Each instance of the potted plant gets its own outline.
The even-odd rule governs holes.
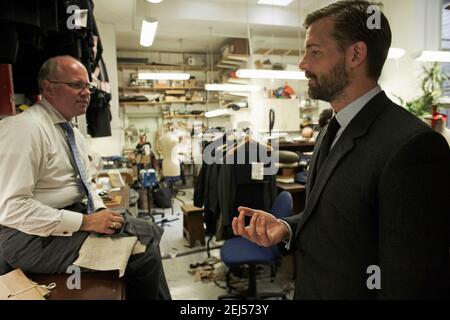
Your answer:
[[[421,84],[422,95],[414,100],[406,102],[401,98],[397,96],[402,106],[420,118],[423,118],[427,115],[433,114],[437,111],[438,100],[442,93],[441,90],[443,82],[450,79],[450,77],[446,74],[442,73],[439,63],[435,62],[431,64],[422,66],[422,71],[423,69]]]

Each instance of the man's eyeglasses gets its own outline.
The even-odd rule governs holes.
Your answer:
[[[60,84],[64,84],[72,88],[73,89],[80,91],[86,89],[86,88],[92,93],[96,91],[97,89],[95,86],[90,83],[88,83],[80,81],[70,82],[66,82],[58,81],[48,80],[49,82],[54,83]]]

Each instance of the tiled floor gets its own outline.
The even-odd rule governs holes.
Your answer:
[[[180,207],[183,203],[175,198],[174,203],[174,214],[171,213],[171,209],[165,209],[165,218],[171,221],[164,225],[164,232],[160,246],[166,275],[173,299],[180,300],[215,300],[219,296],[227,293],[225,281],[225,275],[228,269],[220,260],[220,247],[222,242],[211,241],[210,247],[215,249],[210,250],[212,259],[208,259],[207,248],[199,243],[193,248],[187,247],[187,241],[183,238],[182,231],[182,215]],[[258,292],[280,292],[284,290],[287,294],[288,298],[292,298],[293,292],[292,269],[292,260],[290,256],[283,257],[276,277],[272,283],[270,280],[270,271],[269,267],[265,267],[258,270],[257,284]],[[194,274],[197,269],[190,267],[202,262],[210,262],[215,258],[219,262],[213,265],[214,269],[212,272],[206,273],[209,277],[204,275],[203,280],[196,279]],[[187,189],[185,195],[178,197],[187,203],[192,203],[192,189]],[[236,287],[245,287],[247,280],[236,278]],[[157,221],[161,220],[161,215],[155,215]],[[216,280],[215,284],[212,280],[212,279]]]

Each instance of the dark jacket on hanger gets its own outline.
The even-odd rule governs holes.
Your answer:
[[[100,59],[99,63],[93,75],[93,81],[97,83],[97,90],[91,96],[91,100],[88,108],[86,114],[88,133],[93,137],[100,137],[111,136],[111,128],[110,123],[112,119],[110,108],[110,104],[111,96],[109,86],[109,79],[103,59]]]
[[[273,203],[277,195],[276,180],[275,174],[264,175],[260,181],[252,178],[253,165],[250,163],[255,160],[258,162],[263,160],[259,158],[258,148],[262,148],[266,151],[266,147],[258,143],[252,141],[239,147],[237,153],[227,154],[225,161],[228,163],[234,158],[235,164],[223,164],[219,173],[218,186],[218,197],[221,217],[219,225],[217,227],[216,238],[221,239],[227,239],[233,236],[231,225],[232,219],[238,215],[237,207],[241,206],[245,206],[266,211],[270,211]],[[245,164],[241,164],[237,163],[236,154],[241,151],[245,151]],[[256,160],[250,157],[257,155]],[[271,164],[265,164],[268,168]]]

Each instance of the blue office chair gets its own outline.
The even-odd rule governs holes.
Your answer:
[[[225,265],[230,268],[226,278],[228,288],[231,288],[230,281],[230,276],[232,268],[239,267],[243,265],[248,265],[248,287],[245,293],[241,294],[230,294],[219,296],[218,300],[231,299],[264,299],[277,297],[285,300],[287,298],[285,293],[276,292],[266,293],[257,293],[256,282],[256,266],[262,264],[271,266],[271,277],[275,276],[276,265],[281,256],[278,246],[264,247],[258,245],[242,237],[237,237],[226,240],[221,249],[221,258]],[[272,207],[271,213],[278,218],[282,218],[292,215],[293,209],[293,201],[290,192],[283,191],[277,197]]]

